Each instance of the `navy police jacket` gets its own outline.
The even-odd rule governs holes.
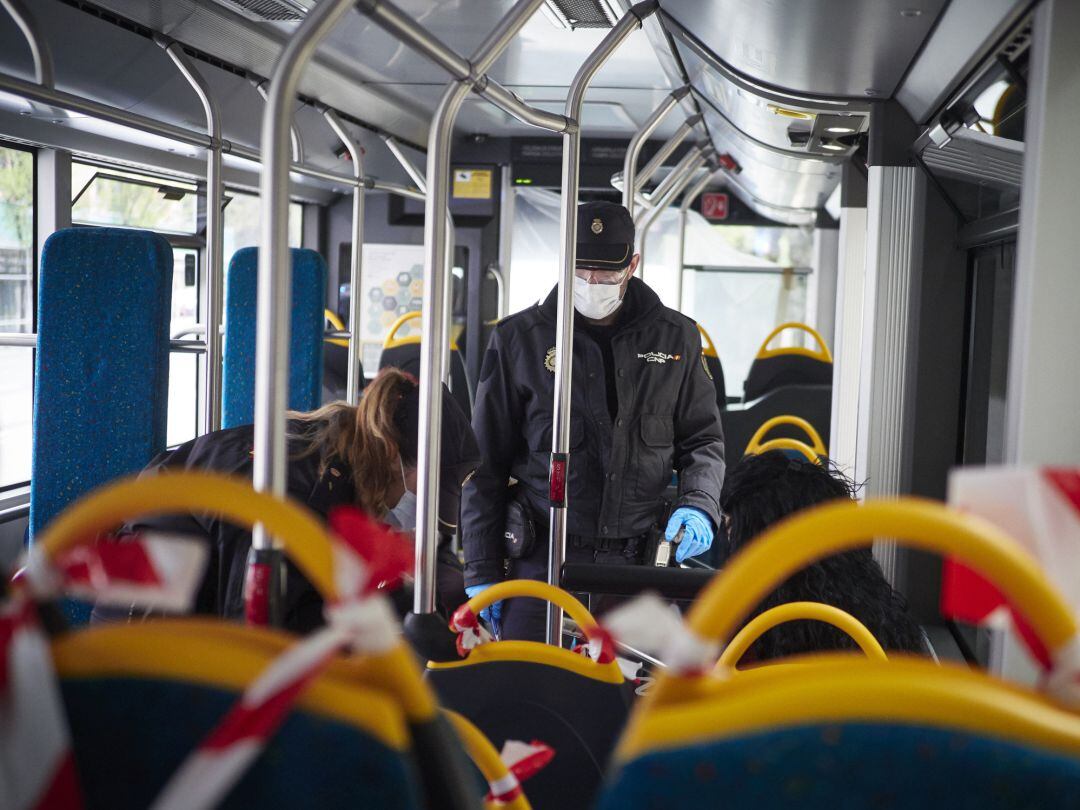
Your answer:
[[[719,499],[725,468],[722,430],[713,384],[703,360],[700,334],[693,320],[665,306],[649,287],[636,278],[630,280],[618,326],[612,339],[618,407],[614,421],[609,413],[602,350],[586,331],[575,325],[568,488],[568,534],[594,538],[628,538],[646,533],[657,520],[659,508],[674,468],[679,479],[677,506],[698,507],[720,525]],[[484,462],[463,491],[462,526],[466,586],[500,581],[503,577],[505,511],[510,477],[519,481],[540,527],[547,523],[549,465],[552,442],[556,298],[555,289],[544,302],[506,318],[495,328],[483,361],[472,421]],[[540,531],[536,553],[546,554],[546,532]]]

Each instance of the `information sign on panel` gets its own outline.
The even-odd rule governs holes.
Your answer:
[[[475,199],[486,200],[492,198],[492,182],[493,172],[489,169],[453,169],[453,182],[452,197],[459,199]]]

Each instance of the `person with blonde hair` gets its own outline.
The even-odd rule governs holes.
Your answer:
[[[336,506],[353,505],[376,519],[405,530],[413,529],[418,456],[419,387],[415,377],[389,367],[367,386],[357,406],[337,400],[309,413],[288,413],[287,495],[325,519]],[[250,531],[227,523],[217,515],[190,513],[143,520],[129,528],[135,531],[150,529],[205,538],[212,548],[208,567],[196,599],[195,612],[242,619],[244,580],[251,539]],[[480,464],[479,448],[467,417],[443,385],[439,529],[452,533],[457,527],[462,486]],[[155,458],[142,473],[147,476],[168,470],[206,470],[251,478],[254,455],[254,426],[244,425],[200,436]],[[295,567],[288,563],[281,624],[294,632],[307,632],[323,623],[322,599]],[[460,572],[456,581],[440,582],[440,603],[450,611],[465,600]]]

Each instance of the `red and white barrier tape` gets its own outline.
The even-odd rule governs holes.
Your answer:
[[[698,675],[711,670],[721,651],[721,645],[717,642],[702,638],[692,631],[673,608],[655,595],[643,594],[607,613],[602,624],[614,638],[642,651],[657,656],[673,674],[684,676]]]
[[[479,617],[470,609],[469,604],[465,603],[458,608],[452,616],[449,626],[451,630],[457,634],[456,645],[457,652],[462,658],[467,657],[472,650],[481,645],[495,640],[490,632],[480,624]]]
[[[83,806],[76,774],[70,736],[59,688],[53,668],[49,643],[38,622],[34,606],[26,594],[16,592],[0,605],[0,780],[3,806],[15,810],[77,810]]]
[[[207,810],[219,804],[257,758],[282,723],[306,686],[314,680],[343,648],[365,655],[387,652],[399,642],[397,620],[389,601],[380,593],[381,585],[398,580],[412,563],[412,554],[398,536],[386,531],[355,509],[338,510],[331,515],[331,525],[337,532],[333,550],[336,581],[341,600],[326,607],[327,626],[289,648],[271,664],[247,690],[226,717],[179,768],[152,806],[154,810]]]
[[[134,606],[173,612],[184,612],[190,609],[193,597],[202,578],[208,554],[205,541],[147,532],[123,537],[102,537],[89,544],[83,544],[62,552],[51,561],[32,550],[16,581],[24,581],[35,599],[51,599],[64,595],[105,605],[120,607]]]
[[[507,775],[489,783],[490,790],[485,801],[506,803],[515,799],[523,792],[520,783],[527,780],[545,767],[555,756],[555,750],[543,742],[534,740],[530,743],[507,739],[500,754],[500,758],[510,771]]]

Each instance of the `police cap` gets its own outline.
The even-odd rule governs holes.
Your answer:
[[[579,204],[577,211],[577,247],[576,264],[578,268],[600,270],[621,270],[629,265],[634,253],[635,229],[633,220],[627,209],[620,204],[602,201]]]

